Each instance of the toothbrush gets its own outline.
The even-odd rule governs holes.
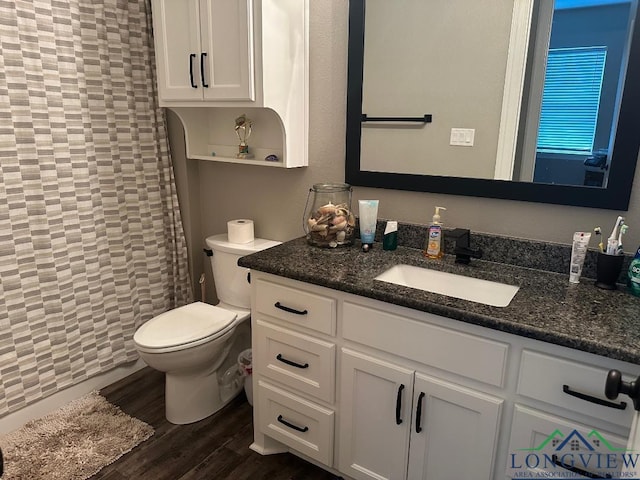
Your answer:
[[[623,254],[623,250],[622,237],[626,233],[628,229],[628,225],[624,224],[623,223],[620,227],[620,232],[618,238],[617,252],[618,256]]]
[[[599,241],[598,245],[600,252],[604,253],[604,244],[602,240],[602,231],[600,226],[594,228],[594,232],[596,236],[600,238],[600,243]]]
[[[618,248],[618,241],[617,237],[618,229],[624,222],[624,217],[618,216],[611,234],[608,239],[606,253],[612,255],[616,255]]]
[[[611,234],[609,238],[609,240],[615,240],[617,235],[617,231],[620,226],[624,223],[624,217],[620,216],[618,216]]]

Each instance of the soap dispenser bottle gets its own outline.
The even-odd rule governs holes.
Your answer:
[[[427,258],[438,259],[443,256],[443,243],[442,226],[440,214],[440,210],[446,210],[445,207],[436,206],[432,221],[429,225],[425,249],[423,253]]]

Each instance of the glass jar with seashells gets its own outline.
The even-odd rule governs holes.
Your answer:
[[[351,210],[351,203],[352,189],[350,185],[343,183],[319,183],[314,185],[309,190],[304,215],[303,223],[308,243],[315,246],[333,248],[352,244],[355,231],[355,218]]]

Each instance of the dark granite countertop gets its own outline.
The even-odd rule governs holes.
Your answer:
[[[260,271],[406,307],[493,329],[564,346],[640,365],[640,299],[631,295],[623,288],[613,291],[602,290],[594,286],[593,280],[582,278],[580,284],[569,284],[568,275],[507,264],[473,259],[471,266],[454,264],[454,256],[446,255],[440,260],[430,260],[423,257],[420,249],[400,246],[394,251],[384,251],[378,242],[367,254],[361,251],[359,241],[352,247],[325,249],[309,246],[303,237],[242,258],[238,261],[238,265]],[[415,265],[519,286],[519,290],[508,307],[494,307],[374,280],[377,275],[397,264]]]

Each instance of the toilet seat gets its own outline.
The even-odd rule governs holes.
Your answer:
[[[223,335],[235,327],[237,313],[201,302],[195,302],[163,313],[153,318],[141,326],[135,333],[133,338],[138,349],[152,353],[160,353],[186,349],[203,344]]]

